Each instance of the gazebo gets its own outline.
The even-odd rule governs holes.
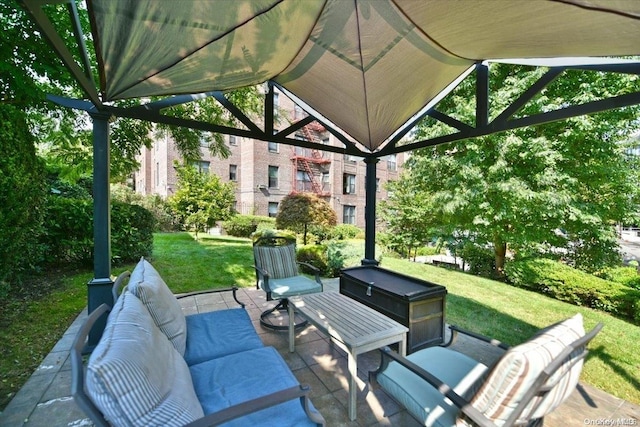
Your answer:
[[[85,92],[85,99],[49,98],[55,103],[85,111],[93,118],[94,169],[94,278],[89,284],[89,311],[111,300],[109,165],[109,122],[112,117],[127,117],[274,142],[333,151],[363,157],[366,164],[366,216],[364,264],[375,264],[376,163],[381,156],[640,103],[640,82],[638,92],[525,117],[515,116],[519,109],[568,69],[640,74],[640,62],[629,58],[640,54],[640,3],[626,0],[545,0],[515,1],[475,0],[464,1],[412,0],[227,0],[135,1],[89,0],[80,10],[74,0],[19,0]],[[546,68],[547,72],[504,111],[490,115],[489,66],[494,61]],[[164,108],[212,96],[243,124],[238,129],[164,115]],[[476,123],[464,123],[438,111],[438,102],[465,79],[476,79]],[[224,95],[227,90],[265,84],[264,117],[257,121],[245,115]],[[274,130],[274,87],[291,97],[310,116],[284,129]],[[46,13],[47,7],[64,2],[73,24],[78,46],[66,46]],[[449,135],[407,143],[402,138],[427,115],[455,129]],[[343,147],[330,147],[293,138],[295,131],[316,120],[342,142]],[[97,62],[92,65],[80,23],[80,13],[88,13]],[[113,100],[138,99],[138,105],[124,108],[113,105]],[[71,49],[80,49],[81,62],[75,62]],[[97,66],[98,83],[92,79]]]

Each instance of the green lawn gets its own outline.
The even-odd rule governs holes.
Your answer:
[[[600,321],[606,325],[590,346],[592,350],[584,369],[583,380],[618,397],[640,404],[640,327],[599,312],[553,300],[544,296],[489,280],[432,266],[384,257],[381,266],[447,286],[447,321],[483,334],[493,336],[513,345],[525,340],[541,327],[579,312],[583,314],[587,329]],[[0,389],[0,411],[36,368],[78,314],[86,305],[87,282],[93,277],[90,271],[55,279],[55,290],[44,295],[1,305],[0,323]],[[204,236],[197,242],[187,233],[155,234],[153,255],[150,260],[175,293],[234,285],[245,287],[254,286],[255,278],[250,239]],[[114,268],[113,275],[134,268],[132,264]],[[53,273],[46,277],[51,282]]]

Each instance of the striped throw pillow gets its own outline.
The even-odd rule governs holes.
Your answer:
[[[167,337],[182,356],[185,354],[187,329],[185,316],[179,303],[160,275],[150,263],[142,257],[132,273],[129,280],[127,288],[133,294],[140,299],[151,315],[157,326]]]
[[[509,349],[492,369],[483,385],[471,400],[471,404],[488,418],[492,420],[498,425],[503,425],[522,401],[525,394],[545,367],[569,345],[585,334],[582,316],[579,314],[542,330],[527,342]],[[561,404],[576,387],[582,367],[582,360],[571,367],[571,360],[581,352],[579,348],[569,356],[563,365],[547,382],[551,383],[562,374],[569,372],[545,397],[539,407],[535,408],[540,402],[539,398],[534,398],[525,408],[519,417],[519,421],[543,417]],[[464,417],[457,419],[457,427],[466,427],[475,425]]]
[[[86,380],[87,393],[104,415],[111,426],[181,426],[205,416],[196,395],[187,364],[156,325],[141,301],[126,290],[118,299],[108,318],[106,327],[102,337],[87,363]]]

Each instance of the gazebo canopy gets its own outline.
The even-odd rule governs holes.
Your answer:
[[[431,107],[477,64],[487,61],[506,61],[533,65],[612,70],[628,61],[602,58],[640,55],[640,2],[629,0],[327,0],[135,0],[87,0],[100,77],[99,93],[86,82],[83,86],[94,104],[120,99],[223,91],[270,81],[292,94],[316,116],[340,128],[366,153],[379,151],[418,115]],[[21,0],[39,22],[39,7],[48,0]],[[77,78],[87,80],[87,70]],[[503,130],[506,126],[494,126],[494,130]],[[636,62],[633,73],[640,72]]]

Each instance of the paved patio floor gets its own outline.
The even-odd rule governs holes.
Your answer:
[[[310,325],[297,333],[295,353],[289,353],[287,333],[265,330],[259,323],[259,314],[274,302],[267,302],[263,292],[252,289],[241,289],[238,293],[240,300],[246,303],[246,307],[263,342],[278,349],[300,382],[311,385],[311,398],[314,405],[325,418],[329,427],[340,426],[398,426],[407,427],[420,425],[380,389],[372,390],[367,382],[368,372],[378,366],[379,358],[377,350],[359,356],[357,420],[349,421],[347,413],[348,387],[346,354],[331,344],[327,337]],[[15,427],[26,426],[49,427],[67,426],[72,427],[89,426],[93,425],[76,406],[70,395],[71,375],[69,357],[69,349],[78,329],[86,316],[86,309],[72,325],[0,416],[0,427]],[[585,384],[581,384],[566,403],[545,419],[545,427],[567,427],[591,425],[620,425],[619,421],[626,421],[625,425],[640,425],[640,407],[610,395]],[[237,306],[229,294],[223,296],[219,294],[200,296],[181,300],[186,314]],[[454,344],[454,348],[486,363],[491,363],[498,355],[492,347],[461,338]],[[338,290],[337,280],[325,281],[325,290]]]

